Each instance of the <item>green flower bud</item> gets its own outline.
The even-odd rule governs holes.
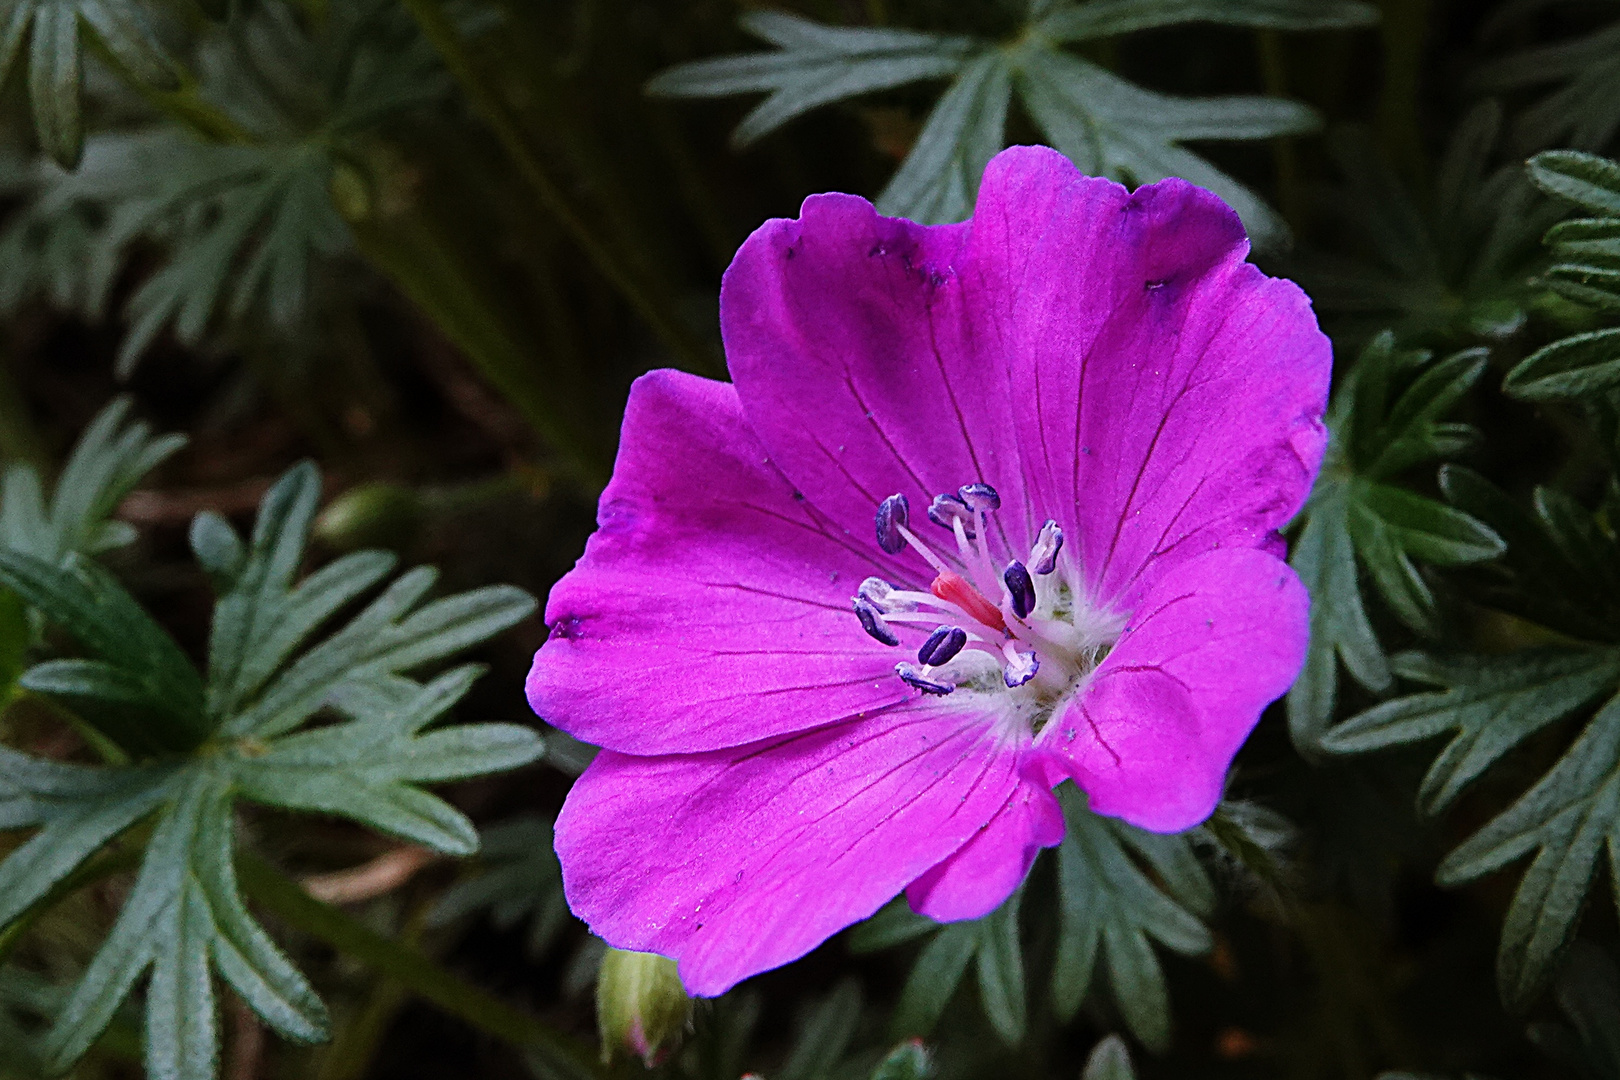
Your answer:
[[[424,509],[421,497],[409,488],[377,481],[352,488],[334,500],[318,517],[314,529],[317,538],[339,550],[351,550],[363,547],[374,546],[396,549],[409,546],[421,529]]]
[[[597,1009],[603,1061],[609,1064],[619,1049],[627,1049],[639,1056],[649,1069],[664,1060],[677,1045],[692,1016],[693,1003],[680,983],[675,962],[659,955],[608,948],[603,957],[597,982]]]

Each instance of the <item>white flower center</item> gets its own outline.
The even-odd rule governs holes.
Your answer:
[[[898,588],[880,578],[867,578],[852,602],[865,632],[885,645],[900,647],[903,636],[917,640],[915,661],[896,664],[896,676],[921,692],[939,696],[960,691],[979,698],[1008,730],[1039,734],[1059,706],[1075,693],[1121,635],[1126,619],[1090,601],[1078,568],[1064,550],[1064,535],[1054,520],[1043,525],[1024,559],[996,560],[985,518],[1000,507],[999,495],[988,484],[976,483],[935,498],[928,512],[929,520],[953,534],[956,550],[937,551],[910,529],[908,502],[902,494],[886,498],[876,512],[877,542],[892,555],[910,545],[937,573],[927,592]]]

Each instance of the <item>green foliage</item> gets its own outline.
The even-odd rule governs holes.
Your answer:
[[[1528,1035],[1544,1052],[1578,1074],[1596,1080],[1620,1080],[1620,974],[1613,960],[1594,944],[1577,941],[1558,976],[1554,996],[1568,1023],[1546,1022],[1532,1023]]]
[[[138,0],[7,0],[0,8],[0,80],[4,81],[27,43],[28,84],[36,133],[43,150],[59,164],[70,169],[78,164],[85,143],[81,108],[82,60],[81,35],[87,27],[118,68],[147,86],[159,91],[179,89],[181,80],[173,64],[156,37]]]
[[[1525,151],[1563,144],[1590,151],[1602,150],[1609,145],[1620,128],[1620,21],[1586,35],[1524,50],[1487,64],[1473,75],[1474,88],[1490,93],[1563,84],[1520,114],[1514,125],[1515,143]],[[1514,16],[1522,14],[1529,4],[1506,5],[1495,20],[1493,29],[1505,29]]]
[[[1539,188],[1596,215],[1559,223],[1547,233],[1546,242],[1553,248],[1555,261],[1543,274],[1547,286],[1576,303],[1609,310],[1620,308],[1620,164],[1578,152],[1550,151],[1539,154],[1529,162],[1529,174]],[[1575,334],[1545,346],[1526,358],[1508,374],[1503,387],[1509,394],[1529,400],[1590,399],[1620,386],[1620,327]]]
[[[1329,412],[1330,441],[1320,475],[1305,510],[1290,562],[1312,595],[1311,640],[1304,670],[1288,696],[1289,728],[1298,747],[1313,752],[1332,716],[1337,696],[1339,661],[1367,689],[1384,692],[1392,684],[1389,662],[1370,621],[1360,579],[1361,568],[1394,615],[1414,631],[1431,636],[1438,631],[1437,599],[1413,560],[1439,566],[1459,566],[1492,559],[1503,551],[1503,540],[1477,517],[1419,494],[1398,483],[1414,467],[1464,452],[1479,436],[1469,425],[1441,420],[1484,373],[1486,357],[1483,349],[1466,350],[1434,363],[1429,351],[1396,349],[1394,335],[1386,332],[1370,343],[1338,387]]]
[[[526,946],[531,957],[539,958],[550,950],[571,918],[562,889],[561,869],[553,845],[553,821],[537,815],[525,815],[489,826],[480,833],[478,870],[444,892],[429,917],[433,925],[444,925],[485,910],[493,925],[507,931],[527,920]]]
[[[1505,1003],[1526,1010],[1545,987],[1571,940],[1604,847],[1612,865],[1620,868],[1620,701],[1620,653],[1614,648],[1615,624],[1605,613],[1620,611],[1620,547],[1599,520],[1572,499],[1548,488],[1537,490],[1533,516],[1479,476],[1450,466],[1442,486],[1455,505],[1482,520],[1507,541],[1507,556],[1480,585],[1480,596],[1579,640],[1504,656],[1441,660],[1412,653],[1397,659],[1399,675],[1445,689],[1395,698],[1328,731],[1323,746],[1341,753],[1364,752],[1455,733],[1424,779],[1419,800],[1429,813],[1439,812],[1491,766],[1537,732],[1567,717],[1581,715],[1586,726],[1558,762],[1521,797],[1445,858],[1437,875],[1442,885],[1466,884],[1535,852],[1507,911],[1498,958],[1498,982]]]
[[[883,212],[925,222],[955,221],[969,216],[985,164],[1005,145],[1006,119],[1014,94],[1050,144],[1066,154],[1085,172],[1139,184],[1177,175],[1216,191],[1237,209],[1260,247],[1287,235],[1281,219],[1251,191],[1181,144],[1190,140],[1250,140],[1306,132],[1317,126],[1314,112],[1297,103],[1258,97],[1180,98],[1145,90],[1066,50],[1063,45],[1169,25],[1206,21],[1271,29],[1314,29],[1370,24],[1377,16],[1372,6],[1343,0],[1257,0],[1228,4],[1204,2],[1150,3],[1145,0],[1097,0],[1084,4],[1031,4],[1028,23],[1016,40],[1008,43],[900,30],[832,28],[783,13],[752,13],[743,17],[742,26],[777,50],[694,62],[665,71],[647,85],[652,94],[681,97],[717,97],[764,91],[770,94],[735,130],[734,143],[744,146],[814,108],[870,92],[949,77],[952,83],[933,108],[909,153],[877,202]]]
[[[206,1080],[216,1071],[219,1038],[214,980],[216,972],[273,1029],[298,1042],[326,1037],[327,1014],[315,992],[247,911],[235,880],[235,804],[239,798],[274,807],[342,816],[450,855],[476,850],[478,836],[463,814],[418,786],[517,767],[540,754],[539,738],[527,728],[498,724],[431,727],[466,693],[480,669],[465,665],[422,684],[409,675],[494,635],[532,612],[533,600],[515,588],[491,587],[422,603],[436,576],[428,568],[407,572],[317,645],[310,638],[389,573],[394,559],[381,552],[352,553],[295,584],[319,495],[318,474],[307,463],[291,470],[264,496],[252,538],[245,543],[222,517],[205,512],[194,521],[191,544],[218,592],[205,677],[109,574],[71,553],[61,568],[19,551],[0,552],[0,581],[20,592],[91,654],[90,658],[47,661],[28,670],[22,684],[71,707],[130,755],[132,763],[96,767],[61,763],[0,750],[0,827],[39,830],[0,864],[0,927],[25,917],[88,857],[142,821],[140,871],[114,926],[57,1017],[43,1050],[49,1064],[65,1068],[86,1051],[142,976],[146,978],[146,1063],[151,1076]],[[328,709],[338,722],[297,731]]]
[[[1106,986],[1132,1033],[1150,1048],[1165,1049],[1170,1036],[1168,992],[1151,941],[1188,956],[1208,952],[1213,940],[1201,919],[1213,912],[1215,892],[1186,835],[1158,835],[1091,813],[1077,788],[1068,783],[1058,789],[1069,831],[1057,852],[1058,933],[1050,992],[1054,1013],[1064,1023],[1072,1019],[1087,996],[1100,988],[1099,967],[1107,972]],[[1020,890],[994,913],[980,920],[937,926],[898,899],[854,931],[849,946],[856,952],[874,951],[930,935],[907,980],[892,1026],[894,1034],[926,1035],[933,1030],[971,965],[975,965],[983,1011],[1002,1040],[1016,1046],[1028,1025],[1026,960],[1019,932],[1018,912],[1026,890]]]
[[[1539,199],[1518,163],[1491,167],[1502,121],[1501,107],[1489,100],[1475,107],[1454,131],[1427,197],[1414,197],[1393,173],[1367,132],[1357,128],[1338,129],[1328,140],[1328,149],[1343,179],[1327,205],[1344,238],[1345,253],[1306,252],[1297,262],[1298,273],[1340,339],[1363,340],[1390,326],[1404,342],[1449,341],[1472,337],[1505,338],[1523,328],[1534,291],[1527,276],[1543,261],[1539,237],[1562,213]]]
[[[1081,1080],[1135,1080],[1135,1072],[1131,1062],[1127,1046],[1118,1035],[1110,1035],[1099,1042],[1089,1056],[1081,1076]]]
[[[222,134],[161,125],[101,133],[89,138],[82,163],[70,174],[47,164],[12,180],[11,189],[29,196],[23,210],[0,234],[0,251],[17,257],[0,275],[0,309],[40,292],[99,318],[115,275],[143,245],[157,243],[167,256],[130,296],[125,310],[131,327],[119,350],[118,371],[127,376],[163,329],[171,327],[180,343],[194,347],[221,322],[234,326],[255,319],[286,340],[304,328],[315,306],[312,277],[318,268],[353,250],[346,214],[362,218],[372,211],[374,181],[363,166],[364,141],[380,123],[443,96],[447,83],[435,59],[394,3],[358,0],[335,5],[331,16],[307,31],[284,7],[268,5],[204,36],[198,47],[200,92],[220,102]]]

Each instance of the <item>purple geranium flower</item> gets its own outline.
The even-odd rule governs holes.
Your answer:
[[[1248,244],[1236,215],[1212,194],[1175,179],[1135,190],[1084,176],[1052,150],[1015,147],[990,162],[971,222],[931,228],[881,216],[862,198],[832,194],[807,199],[800,220],[771,220],[746,241],[724,279],[720,313],[733,385],[664,370],[639,379],[629,399],[618,460],[584,558],[550,593],[550,633],[527,682],[531,705],[552,724],[605,749],[574,786],[555,828],[569,904],[612,946],[672,956],[689,991],[708,996],[803,954],[904,890],[915,910],[943,921],[980,917],[1000,905],[1064,828],[1052,787],[1073,777],[1097,811],[1159,832],[1186,829],[1211,814],[1238,746],[1300,670],[1307,637],[1307,595],[1281,557],[1278,529],[1301,507],[1320,463],[1331,353],[1301,290],[1244,262]]]

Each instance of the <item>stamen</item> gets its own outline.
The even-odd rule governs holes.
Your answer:
[[[1025,566],[1016,560],[1009,563],[1003,574],[1003,581],[1010,595],[1011,605],[1016,616],[1020,619],[1027,618],[1036,605],[1036,595],[1032,579]]]
[[[895,671],[896,675],[909,685],[926,694],[941,696],[949,694],[955,689],[953,685],[928,679],[911,664],[902,662],[896,665]]]
[[[853,599],[853,609],[863,629],[874,639],[887,646],[897,646],[900,640],[886,624],[879,609],[864,598],[858,596]]]
[[[909,503],[904,494],[895,494],[886,498],[880,503],[875,516],[876,535],[879,546],[888,554],[898,554],[907,544],[905,533],[909,518]]]
[[[1034,652],[1017,652],[1009,641],[1005,651],[1007,662],[1003,673],[1004,683],[1009,689],[1019,687],[1030,681],[1039,670],[1039,659]]]
[[[980,482],[961,486],[958,492],[961,501],[974,511],[985,513],[999,509],[1001,502],[998,492],[990,485]]]
[[[934,596],[954,604],[964,610],[969,616],[988,627],[1005,632],[1006,626],[1002,613],[965,579],[960,574],[944,569],[931,584],[930,589]]]
[[[881,613],[887,615],[898,612],[915,610],[915,601],[907,597],[914,597],[919,594],[907,594],[882,578],[868,577],[859,586],[856,598],[865,600]]]
[[[1064,534],[1056,522],[1049,519],[1042,526],[1032,547],[1030,555],[1030,568],[1035,574],[1042,575],[1050,574],[1055,568],[1058,554],[1061,550],[1064,542]]]
[[[954,494],[947,493],[935,496],[926,514],[931,522],[947,530],[953,530],[956,523],[960,523],[964,526],[967,538],[972,539],[976,536],[973,526],[973,511],[968,505]]]
[[[948,625],[941,625],[929,635],[917,653],[918,661],[926,666],[933,667],[943,665],[955,657],[967,643],[967,633],[960,628]]]

